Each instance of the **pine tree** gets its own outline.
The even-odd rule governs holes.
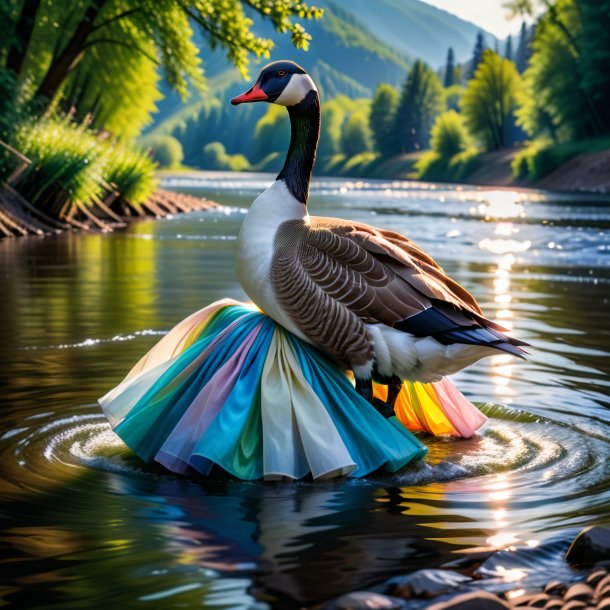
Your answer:
[[[512,35],[509,35],[506,41],[504,56],[508,60],[512,61],[513,57],[512,42]]]
[[[447,55],[446,65],[443,85],[446,88],[451,87],[455,82],[454,76],[455,62],[453,47],[449,47]]]
[[[430,140],[430,130],[443,105],[441,84],[435,73],[421,60],[417,60],[408,74],[402,91],[399,105],[396,112],[390,147],[393,155],[427,148]]]
[[[400,97],[397,91],[390,84],[382,83],[377,87],[372,101],[369,122],[375,149],[378,152],[383,156],[389,156],[392,152],[392,133],[394,126],[394,118]]]
[[[520,36],[515,61],[516,66],[519,73],[523,73],[527,67],[530,53],[529,50],[529,35],[527,26],[525,22],[523,22],[521,28]]]
[[[482,59],[484,52],[486,48],[485,40],[482,32],[478,31],[476,41],[470,68],[469,79],[473,78],[480,63]]]

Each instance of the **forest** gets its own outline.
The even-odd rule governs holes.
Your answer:
[[[446,49],[446,63],[440,67],[390,48],[379,39],[363,34],[364,25],[334,2],[324,0],[319,8],[296,0],[7,0],[0,5],[0,176],[3,210],[15,205],[15,197],[43,215],[47,222],[93,222],[158,211],[159,201],[150,200],[158,188],[158,168],[277,171],[290,136],[287,113],[271,104],[232,110],[227,98],[268,59],[277,59],[275,48],[308,50],[317,44],[307,29],[313,25],[320,44],[334,44],[336,60],[317,58],[312,73],[319,83],[322,96],[323,124],[316,172],[320,175],[406,178],[463,183],[497,151],[509,150],[513,179],[530,184],[581,153],[610,149],[610,0],[510,0],[504,9],[521,29],[519,37],[490,41],[482,31],[473,36],[471,57],[459,62],[452,46]],[[356,66],[342,50],[360,48],[369,68]],[[180,110],[167,118],[157,111],[175,99]],[[4,233],[11,233],[11,216],[0,217]],[[215,71],[219,61],[236,68],[237,72]]]
[[[371,97],[341,94],[322,98],[323,126],[316,170],[318,174],[391,178],[396,177],[451,182],[468,181],[469,176],[488,161],[490,153],[509,149],[513,178],[526,184],[540,179],[578,154],[610,149],[610,12],[610,1],[564,0],[541,2],[518,0],[504,3],[510,18],[522,21],[520,34],[514,41],[512,36],[490,48],[482,32],[475,35],[471,59],[457,64],[453,49],[448,47],[445,65],[436,70],[419,59],[411,63],[401,85],[379,82]],[[161,123],[141,140],[153,150],[156,159],[165,167],[189,166],[209,169],[279,171],[289,136],[288,116],[279,108],[270,105],[261,116],[259,109],[247,109],[238,118],[221,100],[215,99],[197,113],[178,121]],[[524,20],[539,14],[543,12],[529,27]],[[253,133],[251,138],[243,138],[243,133]]]

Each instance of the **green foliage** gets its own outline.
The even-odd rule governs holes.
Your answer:
[[[249,156],[253,159],[259,160],[273,152],[286,151],[290,140],[290,125],[289,116],[284,107],[276,105],[270,104],[265,114],[259,120],[256,124],[252,143]]]
[[[418,178],[426,180],[451,181],[460,181],[474,168],[480,154],[478,150],[472,146],[470,137],[465,127],[463,117],[452,109],[438,116],[431,132],[431,142],[432,150],[424,154],[415,164]]]
[[[460,110],[461,102],[465,89],[462,85],[456,84],[448,88],[444,89],[443,93],[445,106],[446,110],[454,110],[457,112]]]
[[[527,94],[519,113],[519,122],[531,136],[548,135],[562,142],[610,133],[610,82],[607,77],[610,70],[610,0],[558,0],[539,21],[532,46],[533,51],[529,66],[524,75]]]
[[[78,125],[74,124],[68,119],[52,119],[23,125],[16,135],[17,148],[32,160],[22,180],[26,185],[27,198],[36,205],[50,206],[56,212],[70,200],[77,202],[90,203],[102,197],[104,193],[103,172],[105,151],[102,144],[84,124]],[[57,192],[57,185],[61,186],[65,192]]]
[[[251,165],[245,156],[240,154],[231,155],[227,154],[224,145],[219,142],[213,142],[206,145],[203,150],[203,159],[204,167],[211,169],[233,171],[247,171],[251,169]]]
[[[17,148],[33,161],[19,180],[18,189],[30,202],[56,217],[63,217],[73,204],[82,208],[97,205],[116,190],[126,203],[136,205],[146,200],[156,188],[155,170],[157,166],[142,152],[122,146],[107,138],[100,138],[84,124],[76,124],[68,118],[51,118],[40,121],[24,123],[16,132],[14,142]]]
[[[466,124],[471,134],[477,138],[486,150],[495,150],[509,143],[508,133],[511,127],[521,85],[521,81],[513,63],[502,58],[492,51],[486,50],[474,77],[469,83],[462,99],[462,110]]]
[[[556,143],[544,138],[533,141],[524,149],[518,153],[512,163],[513,176],[517,179],[526,179],[538,180],[547,175],[571,159],[582,154],[588,154],[610,150],[610,137],[589,139],[574,142]]]
[[[270,22],[278,32],[288,32],[295,47],[306,49],[311,38],[296,19],[320,18],[321,10],[309,6],[300,0],[137,0],[21,0],[11,0],[11,7],[2,9],[10,18],[0,20],[0,56],[8,67],[19,72],[20,81],[32,83],[36,97],[47,100],[47,104],[54,100],[66,109],[77,102],[79,117],[92,113],[94,126],[112,130],[115,134],[131,137],[146,123],[159,97],[157,68],[161,66],[166,83],[186,98],[190,86],[201,89],[205,84],[199,51],[194,42],[194,28],[199,28],[212,48],[221,47],[231,61],[245,77],[251,56],[268,57],[274,42],[251,32],[253,23],[246,10]],[[34,23],[32,36],[23,34],[26,23]]]
[[[475,148],[469,148],[449,158],[443,157],[434,151],[428,151],[416,162],[415,166],[417,178],[422,180],[446,182],[459,182],[464,180],[477,168],[480,158],[480,151]]]
[[[159,163],[161,168],[171,168],[180,166],[183,160],[183,151],[182,146],[178,140],[171,136],[158,136],[146,142],[152,149],[153,158]]]
[[[341,136],[341,147],[344,153],[349,156],[354,156],[369,151],[372,147],[372,137],[369,125],[368,112],[368,108],[363,108],[351,114],[344,125]]]
[[[463,151],[471,145],[469,136],[466,130],[464,123],[463,118],[452,109],[438,116],[431,132],[431,146],[433,151],[443,158],[450,158],[458,154]]]
[[[140,151],[121,146],[113,147],[112,154],[106,155],[106,160],[103,172],[105,181],[114,187],[120,194],[121,200],[129,205],[136,206],[145,202],[159,185],[155,175],[157,165],[148,155]]]
[[[414,64],[406,79],[401,95],[400,102],[394,117],[394,125],[390,148],[393,154],[397,154],[427,148],[429,141],[429,132],[436,117],[442,110],[442,88],[437,76],[426,64],[418,59]]]
[[[391,154],[392,150],[392,133],[394,126],[394,118],[399,103],[400,97],[395,88],[386,83],[381,83],[376,90],[371,105],[371,109],[369,123],[375,149],[383,156],[387,156]]]

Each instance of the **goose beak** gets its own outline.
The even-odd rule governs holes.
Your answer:
[[[232,105],[237,105],[243,103],[262,101],[268,100],[267,94],[263,91],[258,82],[257,81],[250,89],[244,93],[232,99],[231,102]]]

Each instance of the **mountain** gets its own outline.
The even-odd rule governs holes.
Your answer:
[[[318,84],[323,98],[328,99],[340,94],[353,98],[370,97],[378,83],[387,82],[397,87],[401,85],[412,61],[420,57],[435,69],[442,67],[449,46],[453,46],[458,61],[467,59],[471,54],[477,33],[480,28],[449,13],[417,0],[311,0],[311,4],[325,8],[324,18],[317,21],[307,21],[304,25],[313,38],[307,52],[293,48],[288,36],[278,34],[270,24],[252,10],[250,15],[254,22],[253,31],[258,35],[272,38],[276,44],[270,60],[291,59],[304,66]],[[202,50],[202,57],[210,89],[204,94],[194,93],[185,105],[174,92],[165,87],[165,98],[159,105],[159,111],[148,134],[173,133],[211,108],[211,96],[219,100],[225,100],[241,92],[247,84],[231,66],[220,49],[211,52],[204,37],[195,26],[197,44]],[[253,63],[250,71],[253,78],[266,60]],[[259,108],[252,112],[251,120],[255,121],[263,111]],[[493,37],[487,33],[489,44]]]
[[[453,47],[458,63],[466,60],[471,54],[477,32],[482,31],[486,38],[489,46],[493,46],[494,36],[485,30],[446,11],[417,0],[335,0],[359,19],[376,35],[399,52],[411,58],[421,58],[434,68],[440,67],[444,63],[448,47]]]

